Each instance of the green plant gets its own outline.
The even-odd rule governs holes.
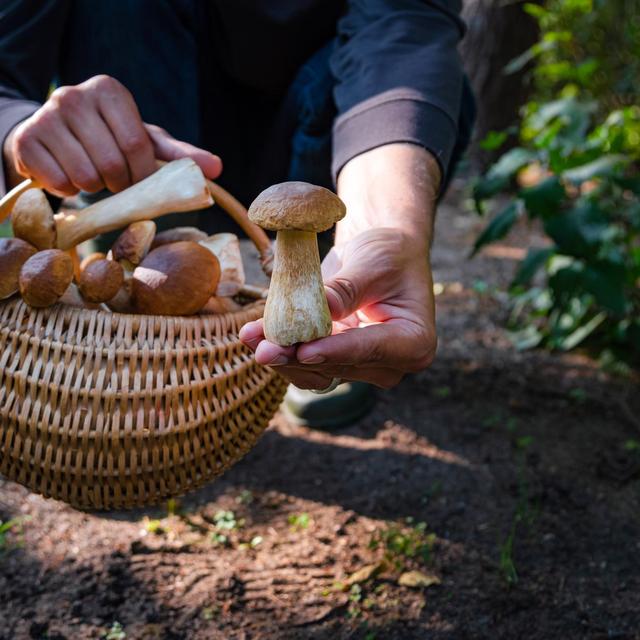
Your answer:
[[[110,629],[102,636],[104,640],[126,640],[126,633],[123,627],[118,621],[114,621]]]
[[[288,517],[288,522],[292,530],[297,531],[303,530],[308,528],[311,521],[308,513],[303,513],[299,514],[293,514]]]
[[[214,530],[210,532],[210,541],[216,545],[230,546],[229,532],[242,528],[246,521],[242,518],[237,518],[234,512],[229,510],[219,510],[213,515],[212,523],[214,526]]]
[[[21,520],[17,518],[14,518],[7,521],[0,520],[0,551],[7,549],[9,545],[9,536],[10,532],[20,530],[21,524]]]
[[[537,99],[525,106],[519,132],[520,145],[504,154],[475,184],[474,195],[478,212],[485,212],[488,202],[503,204],[476,241],[473,254],[487,244],[503,238],[522,217],[541,226],[549,240],[547,246],[531,248],[520,264],[510,291],[513,304],[510,320],[513,341],[520,349],[543,345],[553,349],[570,350],[587,340],[601,354],[610,351],[636,363],[640,358],[640,107],[631,104],[639,95],[623,91],[617,103],[627,105],[604,116],[606,88],[593,85],[594,69],[611,69],[605,74],[612,86],[629,68],[607,56],[596,35],[589,42],[590,33],[610,32],[609,27],[640,34],[640,12],[631,13],[629,19],[610,24],[619,14],[610,5],[596,0],[549,0],[544,8],[531,5],[529,9],[539,18],[543,38],[527,55],[537,61],[533,72],[538,80],[545,78],[544,91],[539,85]],[[584,31],[558,31],[559,20],[571,25],[570,18],[585,26]],[[620,4],[640,7],[640,0],[620,0]],[[501,144],[504,138],[494,134],[494,144]],[[553,94],[553,101],[539,100]],[[561,74],[558,65],[568,70]],[[638,38],[633,46],[640,47]]]
[[[404,524],[393,523],[382,529],[376,530],[372,536],[368,545],[370,549],[375,550],[382,548],[384,552],[384,559],[398,570],[403,570],[409,560],[417,560],[425,564],[429,562],[433,545],[435,538],[435,534],[427,532],[427,524],[423,522],[415,523],[413,518],[407,517]]]

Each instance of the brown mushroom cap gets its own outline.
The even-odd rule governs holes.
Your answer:
[[[269,230],[294,230],[320,232],[330,228],[333,224],[344,217],[346,213],[346,207],[339,197],[328,189],[303,182],[286,182],[271,186],[258,195],[251,205],[248,211],[249,219],[263,228]]]
[[[0,300],[5,299],[17,292],[19,288],[19,277],[21,268],[26,261],[37,252],[37,249],[25,241],[17,238],[2,238],[0,241]]]
[[[14,206],[11,217],[13,231],[15,236],[28,242],[40,250],[55,248],[57,235],[53,211],[43,191],[35,188],[28,190],[19,197]]]
[[[56,303],[66,290],[73,280],[73,263],[70,257],[66,252],[56,249],[49,249],[35,254],[24,263],[19,276],[19,284],[20,292],[25,302],[33,307],[46,307]]]
[[[157,233],[151,246],[151,250],[163,245],[181,241],[190,241],[199,242],[208,238],[207,234],[203,231],[195,227],[177,227]]]
[[[209,251],[195,242],[183,241],[161,246],[151,251],[133,273],[132,284],[132,298],[135,309],[140,313],[156,315],[193,315],[204,306],[215,291],[220,277],[220,267],[217,258]]]
[[[84,299],[89,302],[96,303],[105,302],[115,297],[124,281],[124,271],[121,265],[117,262],[104,259],[100,259],[92,262],[81,272],[79,283],[79,290]]]
[[[104,259],[108,256],[101,252],[95,252],[86,256],[80,263],[80,270],[81,272],[85,269],[92,263],[98,260]]]
[[[152,221],[148,220],[135,222],[129,225],[116,241],[111,250],[113,259],[121,262],[123,267],[131,271],[140,264],[149,251],[156,232],[156,224]]]

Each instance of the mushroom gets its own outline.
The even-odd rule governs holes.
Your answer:
[[[152,221],[140,221],[131,224],[118,238],[106,257],[110,261],[117,261],[122,268],[124,278],[120,288],[107,302],[108,306],[114,311],[121,313],[129,313],[133,312],[131,297],[131,280],[135,269],[147,254],[156,232],[156,224]]]
[[[233,298],[229,297],[216,296],[212,296],[199,311],[199,313],[204,315],[228,313],[229,312],[234,312],[242,309],[242,306],[236,302]]]
[[[161,246],[151,251],[135,270],[131,282],[131,294],[135,310],[140,313],[155,315],[189,315],[197,313],[207,302],[216,290],[220,275],[220,266],[216,257],[209,251],[195,242],[182,241]]]
[[[203,231],[195,227],[177,227],[157,233],[152,243],[151,249],[154,249],[165,244],[168,244],[180,241],[190,241],[199,242],[207,239],[207,234]]]
[[[131,281],[131,296],[135,310],[144,314],[189,315],[195,313],[203,307],[216,288],[220,274],[220,268],[217,259],[208,251],[196,243],[188,241],[182,241],[161,246],[151,252],[134,272]]]
[[[99,259],[92,262],[82,270],[79,283],[79,289],[82,296],[86,301],[93,303],[107,302],[114,298],[120,290],[125,280],[124,271],[120,263],[104,259]]]
[[[98,260],[105,259],[107,255],[101,252],[95,252],[90,254],[83,258],[80,264],[80,270],[81,272],[85,269],[92,263]]]
[[[60,303],[75,307],[89,309],[108,309],[103,305],[87,301],[81,294],[78,287],[72,282],[65,291],[63,295],[59,298],[58,303]]]
[[[17,292],[19,288],[19,277],[20,271],[25,262],[37,252],[36,248],[21,239],[15,238],[2,238],[0,241],[0,300],[8,298]]]
[[[40,198],[34,200],[38,206],[37,211],[23,207],[12,215],[15,235],[33,244],[51,241],[51,230],[53,225],[55,239],[52,246],[62,249],[69,249],[84,241],[106,232],[121,228],[137,221],[153,219],[168,213],[190,211],[211,206],[213,202],[202,172],[192,159],[184,158],[167,164],[150,176],[121,192],[78,211],[66,211],[54,215],[51,209],[46,210]],[[20,200],[29,194],[31,190],[21,196]]]
[[[300,342],[307,342],[331,334],[332,323],[322,279],[317,238],[317,233],[325,230],[344,217],[346,210],[344,203],[332,192],[324,188],[301,182],[288,182],[271,186],[260,194],[249,207],[249,219],[266,229],[277,231],[273,272],[264,313],[264,332],[267,340],[285,347]]]
[[[11,221],[14,235],[19,238],[25,239],[39,250],[55,248],[56,244],[56,228],[54,218],[54,213],[42,189],[31,189],[22,194],[16,202],[13,209]]]
[[[21,268],[19,279],[19,288],[24,301],[32,307],[45,307],[55,304],[63,295],[73,280],[73,263],[70,257],[66,252],[56,249],[49,249],[37,253],[28,259]]]
[[[210,250],[218,259],[220,263],[221,272],[220,281],[216,291],[216,295],[226,297],[237,294],[245,282],[245,276],[238,238],[233,233],[220,233],[208,237],[206,240],[202,240],[198,243]]]
[[[132,272],[141,262],[148,253],[156,233],[156,225],[153,221],[147,220],[132,223],[127,228],[117,239],[111,250],[112,258],[120,263],[125,270]]]

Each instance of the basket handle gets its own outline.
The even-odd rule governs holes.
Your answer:
[[[273,263],[273,251],[269,238],[262,228],[249,220],[246,208],[233,196],[218,184],[205,178],[208,190],[216,203],[239,225],[253,243],[258,251],[262,268],[267,276],[271,275]],[[41,187],[37,180],[30,178],[17,185],[0,200],[0,223],[4,221],[10,214],[17,199],[27,190]],[[157,160],[158,168],[167,162]]]

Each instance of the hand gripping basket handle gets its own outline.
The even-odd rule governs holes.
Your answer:
[[[210,180],[205,178],[207,186],[214,200],[241,228],[253,243],[260,254],[261,267],[267,276],[271,275],[273,260],[273,254],[271,244],[268,236],[261,228],[249,220],[247,210],[238,200],[222,187]],[[0,224],[8,217],[16,201],[23,193],[32,188],[39,188],[39,183],[34,179],[27,179],[8,192],[0,201]],[[167,162],[157,160],[158,168]]]

